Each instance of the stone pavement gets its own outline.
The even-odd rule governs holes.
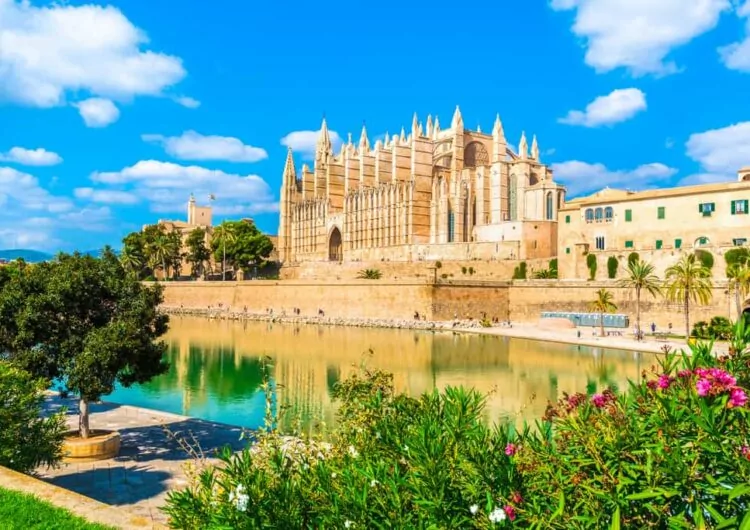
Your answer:
[[[210,457],[216,450],[228,445],[235,451],[245,446],[248,441],[240,439],[242,428],[157,411],[110,403],[91,404],[90,424],[92,429],[116,430],[120,432],[122,443],[119,457],[90,463],[64,464],[58,469],[37,469],[40,479],[104,503],[124,509],[129,513],[153,521],[155,525],[166,524],[167,517],[159,508],[164,505],[168,491],[187,485],[184,465],[193,459],[175,438],[186,440],[193,447],[199,447]],[[47,411],[54,411],[67,406],[69,427],[77,429],[77,401],[50,394],[46,404]]]

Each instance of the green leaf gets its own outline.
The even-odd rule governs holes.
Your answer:
[[[610,530],[620,530],[621,526],[620,515],[620,507],[618,506],[615,511],[613,515],[610,527]]]
[[[648,490],[643,492],[629,495],[625,498],[628,500],[641,500],[654,498],[659,497],[665,496],[663,490]]]
[[[741,522],[738,530],[750,530],[750,509],[745,515]]]
[[[738,497],[745,495],[750,493],[750,484],[744,483],[746,484],[740,484],[736,486],[729,492],[728,496],[728,500],[731,501]]]

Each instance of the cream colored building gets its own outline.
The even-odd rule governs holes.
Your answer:
[[[607,261],[611,255],[618,258],[620,269],[627,267],[627,256],[636,251],[641,258],[654,264],[657,274],[663,275],[665,269],[677,261],[682,253],[704,248],[714,256],[714,277],[725,278],[725,261],[722,255],[730,248],[747,245],[750,240],[750,215],[748,208],[750,197],[750,168],[739,170],[737,182],[710,184],[633,192],[606,188],[590,196],[569,201],[560,208],[558,215],[558,260],[559,274],[561,279],[586,278],[590,275],[587,262],[589,252],[597,257],[597,279],[607,278]]]
[[[442,130],[438,118],[429,117],[423,125],[415,114],[409,136],[404,131],[371,144],[364,126],[357,145],[350,139],[334,154],[326,120],[322,125],[312,169],[304,164],[300,177],[296,174],[293,152],[288,153],[282,181],[278,249],[285,266],[317,261],[401,261],[479,259],[525,259],[554,256],[557,237],[557,212],[564,201],[565,189],[554,181],[551,170],[541,162],[535,136],[530,149],[523,134],[517,151],[509,148],[499,116],[491,134],[465,129],[460,109],[456,108],[450,127]]]

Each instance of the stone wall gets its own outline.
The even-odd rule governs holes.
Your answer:
[[[634,325],[636,308],[634,292],[618,287],[615,281],[574,281],[536,280],[520,281],[440,280],[434,284],[430,281],[348,280],[337,281],[272,281],[167,283],[165,291],[165,306],[195,308],[217,307],[220,303],[234,311],[242,311],[246,305],[249,313],[264,313],[270,308],[277,314],[291,315],[293,308],[300,308],[302,316],[315,316],[321,308],[328,318],[412,319],[415,312],[434,320],[481,318],[485,312],[487,317],[520,322],[536,322],[543,311],[575,311],[586,312],[598,289],[605,288],[612,291],[618,312],[629,315]],[[672,323],[675,330],[681,331],[685,325],[682,305],[669,303],[662,297],[654,299],[644,292],[641,305],[643,325],[648,327],[652,321],[662,330]],[[694,305],[691,309],[691,321],[708,320],[714,316],[736,317],[734,298],[727,293],[725,284],[716,283],[711,303],[706,306]]]

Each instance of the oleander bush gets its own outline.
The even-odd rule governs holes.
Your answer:
[[[749,331],[739,322],[730,344],[729,356],[715,357],[710,343],[692,345],[690,355],[667,353],[624,393],[609,388],[600,393],[565,395],[534,425],[517,430],[512,422],[487,426],[484,397],[471,389],[451,388],[413,398],[395,393],[391,375],[367,369],[336,385],[334,394],[340,404],[338,425],[325,442],[316,438],[284,436],[273,427],[279,422],[270,415],[272,396],[267,397],[268,428],[261,431],[252,445],[236,455],[225,452],[219,464],[203,469],[185,490],[170,492],[166,508],[173,528],[407,528],[426,529],[551,528],[555,529],[642,528],[750,528],[750,412],[746,390],[750,380]]]

